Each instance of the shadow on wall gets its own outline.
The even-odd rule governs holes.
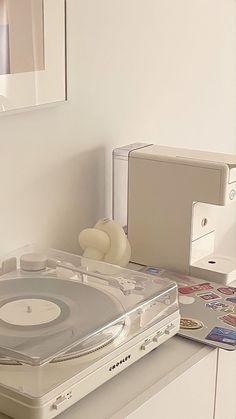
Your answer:
[[[12,197],[5,207],[6,217],[4,218],[10,221],[2,227],[7,230],[4,235],[7,239],[7,243],[2,243],[3,249],[0,249],[2,253],[31,242],[38,243],[77,253],[79,252],[78,238],[78,234],[83,228],[94,225],[98,218],[104,217],[105,213],[105,150],[101,147],[77,154],[71,158],[43,173],[31,183],[29,182],[27,186]]]
[[[236,237],[235,233],[236,227],[236,203],[233,203],[225,207],[220,208],[217,224],[216,248],[216,252],[223,255],[227,255],[235,258],[236,252]]]
[[[105,151],[102,147],[85,152],[83,152],[66,162],[63,168],[58,167],[57,171],[54,175],[50,190],[55,189],[55,184],[57,184],[55,200],[56,205],[53,210],[54,214],[50,211],[51,216],[48,219],[47,229],[51,246],[77,253],[79,251],[78,238],[79,232],[86,227],[94,226],[98,218],[104,217],[105,213]],[[63,192],[61,196],[61,187]]]

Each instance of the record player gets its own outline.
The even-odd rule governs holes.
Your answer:
[[[154,349],[178,332],[180,319],[176,283],[166,278],[157,278],[143,272],[133,271],[52,249],[43,249],[31,244],[0,260],[0,412],[16,419],[52,419],[99,386]]]

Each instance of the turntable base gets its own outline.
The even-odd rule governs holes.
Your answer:
[[[92,264],[79,256],[69,255],[55,249],[41,249],[42,257],[38,249],[27,249],[32,268],[34,268],[34,254],[38,265],[38,259],[45,261],[45,268],[41,271],[24,271],[25,264],[21,265],[21,254],[25,262],[26,248],[16,254],[16,267],[0,276],[0,411],[15,419],[52,419],[58,415],[98,387],[156,348],[178,332],[180,320],[177,296],[177,285],[167,279],[156,279],[150,275],[98,262]]]

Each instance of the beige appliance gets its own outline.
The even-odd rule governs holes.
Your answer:
[[[127,232],[132,250],[132,262],[144,265],[155,266],[191,275],[208,280],[227,284],[236,279],[236,259],[222,254],[215,253],[215,237],[218,225],[217,214],[217,208],[236,204],[236,156],[218,153],[198,151],[147,144],[134,144],[113,151],[114,171],[114,191],[113,204],[119,203],[118,208],[113,211],[114,217],[123,224]],[[119,176],[119,170],[123,171],[123,175]],[[124,168],[119,167],[121,160]]]

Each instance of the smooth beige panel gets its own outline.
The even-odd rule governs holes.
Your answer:
[[[216,376],[216,351],[211,353],[199,362],[194,365],[160,392],[155,395],[134,412],[126,417],[126,419],[198,419],[213,419],[214,415],[215,380]],[[223,415],[222,418],[227,419]]]
[[[4,25],[8,23],[7,20],[7,7],[6,9],[7,0],[0,0],[0,25]]]
[[[44,47],[43,24],[43,0],[7,0],[8,18],[10,29],[10,73],[20,73],[44,69]]]
[[[34,59],[35,69],[38,70],[43,70],[45,65],[44,58],[44,27],[43,4],[43,0],[31,0],[32,20],[33,24],[34,44]]]
[[[236,359],[236,352],[220,350],[219,352],[218,367],[218,375],[216,391],[216,406],[215,419],[234,419],[236,416]]]
[[[0,0],[0,76],[9,73],[9,46],[8,41],[9,43],[8,34],[8,28],[9,30],[8,23],[7,8],[7,4],[6,0]],[[1,87],[0,90],[1,92]]]

